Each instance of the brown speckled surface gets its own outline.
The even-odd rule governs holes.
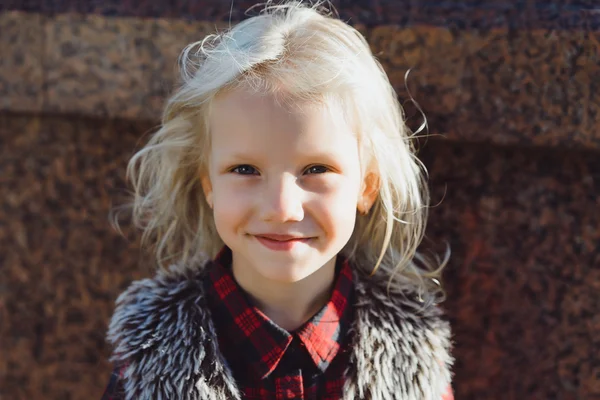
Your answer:
[[[590,30],[540,29],[458,29],[454,27],[377,25],[370,28],[359,24],[402,98],[407,99],[404,76],[408,68],[413,69],[407,84],[413,96],[427,114],[434,133],[456,140],[483,141],[504,144],[600,148],[600,101],[597,94],[600,88],[600,63],[599,32]],[[0,82],[11,82],[0,87],[1,107],[5,110],[18,111],[24,108],[33,111],[72,113],[96,117],[113,117],[159,121],[165,97],[171,92],[177,76],[176,61],[178,54],[186,44],[202,39],[205,34],[214,30],[215,22],[186,22],[182,20],[144,19],[67,14],[39,18],[43,28],[25,32],[18,21],[23,18],[26,23],[33,18],[31,14],[11,12],[5,27],[7,34],[0,37],[0,46],[16,60],[23,49],[23,41],[14,41],[9,38],[35,35],[38,45],[43,48],[43,56],[34,53],[25,59],[19,73],[12,67],[0,68]],[[39,67],[40,56],[43,61],[43,72]]]
[[[142,267],[135,240],[128,241],[111,230],[107,218],[109,206],[122,192],[125,162],[143,131],[128,124],[80,120],[76,117],[62,118],[46,118],[0,115],[0,194],[0,344],[0,399],[90,399],[99,398],[110,367],[107,362],[108,352],[104,340],[108,319],[112,313],[116,297],[134,277],[140,277],[148,270]],[[132,239],[130,230],[126,228],[123,232]]]
[[[17,112],[40,111],[44,102],[43,94],[44,72],[43,63],[44,47],[43,49],[44,40],[43,27],[47,17],[36,14],[28,14],[13,12],[0,13],[0,110],[11,110]]]
[[[374,50],[381,51],[379,58],[400,95],[406,99],[404,74],[409,68],[413,68],[407,82],[413,96],[427,115],[434,134],[443,133],[447,138],[471,141],[488,141],[499,144],[600,148],[600,60],[599,35],[589,32],[526,30],[509,32],[500,29],[483,32],[461,31],[457,32],[421,27],[402,29],[395,27],[375,27],[368,37]]]
[[[47,101],[43,110],[51,112],[74,112],[85,115],[121,117],[121,118],[159,120],[164,99],[171,90],[177,75],[176,60],[180,50],[190,42],[199,40],[206,35],[209,24],[178,21],[103,18],[99,16],[58,15],[45,26],[47,41],[45,64],[47,72]]]
[[[432,238],[448,240],[453,249],[452,260],[445,274],[448,290],[447,308],[452,318],[458,360],[455,380],[458,399],[600,399],[600,252],[600,159],[597,153],[583,153],[552,150],[505,148],[432,141],[420,155],[431,172],[432,203],[443,202],[431,211],[429,231]]]
[[[423,25],[454,27],[462,29],[516,28],[585,29],[600,30],[600,17],[595,0],[444,0],[438,1],[424,0],[330,0],[343,20],[350,20],[368,25],[395,24],[403,26],[419,24]],[[247,9],[257,3],[253,0],[238,0],[234,2],[219,0],[204,0],[200,1],[178,0],[148,2],[124,0],[4,0],[0,5],[0,10],[19,10],[46,13],[75,13],[146,18],[160,18],[221,21],[236,20],[243,18]]]

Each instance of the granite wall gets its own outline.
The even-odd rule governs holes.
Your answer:
[[[468,1],[421,2],[406,0],[336,1],[340,14],[363,32],[386,69],[402,100],[407,100],[404,72],[413,67],[407,85],[427,115],[432,136],[423,144],[420,156],[430,170],[433,201],[428,235],[437,241],[449,241],[453,254],[445,276],[448,295],[446,306],[454,327],[457,359],[455,385],[457,399],[600,399],[600,125],[598,117],[600,14],[591,1]],[[229,20],[230,2],[207,0],[201,2],[57,1],[0,2],[0,327],[0,399],[76,399],[99,398],[110,373],[104,336],[116,296],[131,280],[150,275],[149,263],[140,252],[136,235],[125,223],[123,237],[112,230],[108,221],[109,207],[125,195],[124,172],[127,160],[158,122],[163,100],[175,84],[175,62],[179,49]],[[249,2],[237,2],[232,11],[233,20],[240,20]],[[408,103],[409,126],[417,126],[420,121]]]

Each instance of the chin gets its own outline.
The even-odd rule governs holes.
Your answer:
[[[307,270],[301,267],[290,265],[285,265],[283,262],[269,267],[264,263],[258,272],[266,278],[272,281],[284,283],[294,283],[300,281],[315,272],[314,270]]]

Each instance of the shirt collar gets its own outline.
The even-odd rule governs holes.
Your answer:
[[[267,377],[274,371],[293,339],[293,335],[297,335],[298,339],[302,341],[315,365],[323,373],[339,351],[351,323],[352,309],[350,302],[353,288],[352,272],[348,262],[341,255],[336,258],[336,278],[330,299],[320,311],[295,332],[290,333],[278,326],[256,307],[252,305],[247,295],[239,286],[234,279],[231,268],[231,252],[226,246],[215,259],[210,267],[207,281],[209,297],[214,321],[219,335],[224,335],[219,341],[236,350],[228,352],[248,366],[249,370],[254,371],[260,379]]]

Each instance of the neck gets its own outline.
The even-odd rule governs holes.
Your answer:
[[[336,259],[335,257],[311,275],[297,282],[280,282],[258,278],[245,273],[248,269],[238,268],[233,264],[233,274],[240,287],[249,295],[255,306],[259,309],[270,319],[280,327],[290,332],[299,328],[323,307],[329,300],[335,277],[335,267]]]

